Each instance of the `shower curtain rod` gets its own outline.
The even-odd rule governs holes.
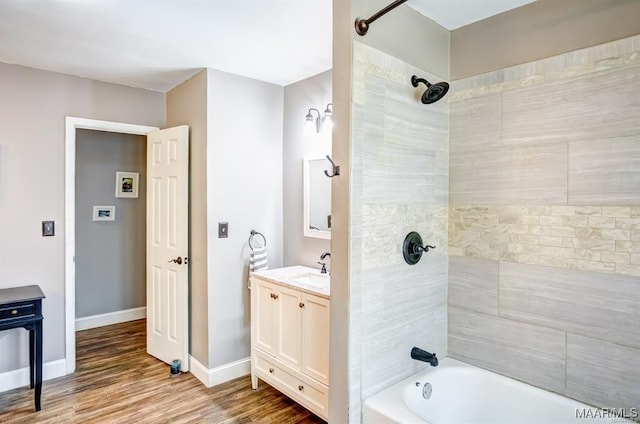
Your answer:
[[[406,2],[408,0],[397,0],[395,1],[376,13],[368,19],[356,18],[355,23],[355,29],[357,34],[361,36],[365,36],[369,28],[369,25],[379,18],[400,5]]]

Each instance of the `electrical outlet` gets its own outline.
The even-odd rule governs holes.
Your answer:
[[[228,238],[228,223],[226,222],[219,222],[218,225],[218,237],[221,238]]]
[[[42,235],[43,237],[54,236],[55,234],[55,225],[54,221],[42,221]]]

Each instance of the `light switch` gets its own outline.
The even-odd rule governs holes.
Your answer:
[[[218,227],[218,237],[221,238],[228,238],[228,223],[226,222],[219,222]]]
[[[42,221],[42,235],[43,237],[54,236],[55,234],[55,226],[54,221]]]

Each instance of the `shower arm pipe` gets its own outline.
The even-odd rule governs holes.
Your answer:
[[[407,1],[408,0],[396,0],[367,19],[356,18],[355,23],[355,29],[357,34],[361,36],[366,35],[369,28],[369,25],[384,15]]]

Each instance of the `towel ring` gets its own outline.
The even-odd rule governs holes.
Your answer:
[[[251,230],[250,235],[248,242],[251,249],[254,250],[255,248],[252,244],[253,237],[257,235],[261,236],[263,240],[263,244],[265,248],[267,243],[266,241],[266,237],[261,233],[255,230]]]

